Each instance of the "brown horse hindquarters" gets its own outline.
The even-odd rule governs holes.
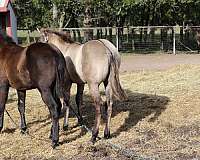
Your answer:
[[[56,70],[55,66],[57,65],[55,59],[57,55],[55,54],[56,52],[50,47],[45,44],[41,44],[41,48],[40,46],[39,49],[37,45],[31,45],[27,50],[27,67],[30,74],[30,78],[34,86],[39,88],[44,87],[51,86],[53,82],[56,78]],[[52,58],[53,57],[55,58]]]

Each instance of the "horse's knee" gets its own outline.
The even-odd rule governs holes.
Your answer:
[[[52,117],[54,120],[58,120],[59,118],[59,111],[56,111],[56,110],[52,112]]]

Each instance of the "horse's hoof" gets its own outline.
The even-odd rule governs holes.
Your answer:
[[[78,121],[78,125],[80,126],[84,124],[83,118],[79,118]]]
[[[21,134],[27,134],[28,133],[27,128],[28,127],[24,127],[22,128],[21,129]]]
[[[107,139],[111,138],[110,132],[105,133],[104,131],[104,138]]]
[[[55,149],[58,145],[59,147],[59,142],[57,140],[56,142],[52,142],[52,148]]]
[[[22,135],[29,134],[28,130],[21,130],[21,132],[20,132]]]
[[[95,144],[97,137],[98,134],[95,134],[94,136],[93,134],[91,140],[92,144]]]
[[[69,129],[68,125],[64,126],[63,125],[63,130],[66,131]]]
[[[96,138],[94,137],[92,137],[91,140],[90,140],[93,145],[95,144],[96,140]]]
[[[0,127],[0,134],[1,132],[3,128],[4,127]]]

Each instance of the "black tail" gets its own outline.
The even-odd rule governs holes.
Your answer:
[[[59,56],[56,56],[56,78],[54,87],[53,91],[54,97],[58,105],[58,110],[60,114],[62,106],[60,99],[61,98],[63,98],[65,93],[64,91],[65,91],[66,82],[67,76],[66,78],[68,71],[67,73],[66,65],[64,57],[60,51],[59,52]]]
[[[60,58],[62,57],[56,57],[56,64],[57,62],[56,69],[56,82],[55,86],[56,94],[59,98],[62,98],[64,95],[65,79],[66,66],[65,62],[64,57]]]

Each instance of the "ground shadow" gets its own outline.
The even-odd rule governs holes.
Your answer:
[[[149,94],[135,93],[129,90],[126,90],[126,91],[128,95],[128,101],[124,102],[122,102],[116,101],[113,105],[113,109],[112,118],[118,115],[119,113],[124,112],[129,112],[129,114],[122,125],[118,127],[117,131],[111,134],[112,138],[117,136],[122,132],[130,130],[133,127],[140,121],[146,117],[151,115],[151,118],[149,119],[149,123],[154,122],[162,113],[166,108],[168,103],[170,100],[169,98],[165,96],[153,95]],[[84,117],[84,121],[89,128],[92,128],[94,122],[95,114],[93,103],[89,95],[84,95],[84,99],[85,103],[84,106],[81,110],[82,114]],[[80,137],[84,135],[86,133],[84,129],[82,129],[82,132],[77,136],[70,140],[64,140],[61,144],[75,140]],[[74,117],[74,115],[70,113],[70,117]],[[104,113],[103,108],[105,107],[102,107],[102,114]],[[112,122],[111,124],[111,129],[112,127]],[[70,132],[67,133],[71,134]],[[104,117],[106,116],[101,116]],[[101,136],[103,135],[98,135]]]
[[[50,114],[49,116],[43,119],[33,120],[35,121],[29,122],[28,121],[27,127],[30,127],[36,124],[40,123],[44,123],[44,125],[45,126],[49,124],[50,122],[49,121],[51,118]],[[47,122],[45,123],[43,122]]]
[[[120,102],[118,101],[114,102],[113,107],[113,109],[112,118],[123,112],[128,112],[128,117],[126,117],[123,124],[119,126],[117,130],[113,133],[111,133],[112,138],[113,136],[117,136],[122,132],[128,131],[133,127],[140,121],[146,117],[151,115],[151,119],[149,120],[149,124],[150,123],[156,120],[162,113],[166,108],[167,105],[170,100],[168,97],[164,96],[147,94],[139,93],[132,92],[131,90],[125,90],[128,95],[128,101],[124,102]],[[81,112],[84,118],[84,123],[88,126],[86,127],[92,128],[94,122],[95,114],[95,110],[91,97],[88,95],[84,95],[84,106],[85,107],[81,108]],[[39,123],[45,123],[39,127],[37,130],[39,130],[45,127],[46,126],[51,124],[51,120],[49,122],[50,116],[47,117],[41,120],[37,120],[30,122],[28,122],[28,127],[30,127]],[[72,138],[68,139],[67,138],[62,141],[61,144],[68,143],[77,139],[86,134],[86,130],[83,128],[81,128],[81,132],[77,135]],[[78,126],[70,126],[69,130],[61,133],[65,135],[72,134],[78,130],[76,129],[71,130],[74,128]],[[75,115],[74,114],[70,112],[70,117],[75,117]],[[102,114],[105,113],[103,110],[104,107],[102,107]],[[74,94],[71,99],[74,100]],[[76,109],[76,106],[71,106]],[[112,122],[111,124],[111,129],[112,127]],[[7,131],[10,132],[14,132],[12,131]],[[103,135],[99,135],[100,137]],[[104,117],[106,116],[101,116]]]
[[[119,127],[116,132],[112,133],[112,136],[117,136],[122,132],[127,131],[137,124],[140,121],[146,117],[151,115],[151,118],[149,119],[149,123],[156,121],[158,118],[166,108],[170,100],[169,98],[165,96],[153,95],[149,94],[135,93],[129,90],[125,90],[128,94],[128,99],[130,99],[126,102],[117,102],[114,104],[112,118],[121,112],[127,112],[128,110],[129,114],[128,116],[125,120],[123,124],[124,125],[119,126]]]
[[[7,128],[3,130],[2,133],[6,133],[11,134],[15,132],[16,130],[16,128]]]

